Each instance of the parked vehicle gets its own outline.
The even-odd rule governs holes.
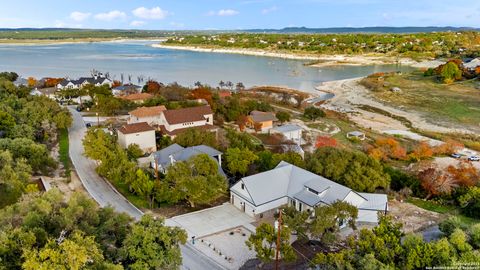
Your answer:
[[[455,153],[450,156],[457,159],[459,159],[463,156],[461,154]]]
[[[89,128],[92,126],[91,123],[86,123],[86,127]]]
[[[470,161],[480,161],[480,157],[476,156],[471,156],[467,159]]]

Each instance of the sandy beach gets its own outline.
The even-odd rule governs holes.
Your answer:
[[[288,59],[305,60],[316,61],[310,66],[319,67],[343,65],[353,65],[357,66],[366,65],[401,64],[421,68],[437,67],[440,61],[433,60],[429,60],[418,62],[408,58],[396,58],[384,56],[362,55],[306,55],[289,53],[275,52],[271,52],[262,50],[244,49],[220,48],[208,48],[193,46],[180,46],[160,44],[153,44],[151,47],[180,50],[185,50],[199,52],[222,53],[269,57]]]
[[[473,132],[465,129],[458,129],[450,127],[442,126],[437,123],[430,123],[420,112],[402,110],[377,101],[364,86],[360,85],[359,82],[362,78],[355,78],[343,80],[325,82],[315,88],[320,92],[328,92],[336,95],[321,106],[326,109],[346,113],[351,120],[356,123],[365,128],[374,130],[383,133],[389,130],[401,130],[406,131],[411,130],[405,124],[391,117],[382,114],[361,109],[361,105],[365,105],[376,108],[389,113],[409,120],[414,128],[425,131],[444,133],[461,133],[468,134]]]

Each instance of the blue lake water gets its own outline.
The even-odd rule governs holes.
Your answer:
[[[376,72],[397,71],[407,71],[413,69],[407,66],[385,65],[363,66],[342,66],[317,68],[305,66],[308,61],[296,60],[288,60],[277,58],[228,54],[197,52],[154,48],[150,46],[153,42],[138,41],[114,42],[24,46],[0,45],[0,71],[15,71],[24,77],[33,76],[38,78],[47,76],[58,77],[66,76],[73,78],[89,75],[92,69],[109,72],[112,78],[119,80],[124,73],[124,81],[128,81],[129,74],[133,83],[138,83],[138,77],[142,76],[146,79],[151,78],[166,83],[177,82],[183,85],[191,86],[197,81],[215,86],[221,81],[243,82],[246,86],[265,85],[285,86],[306,91],[313,91],[315,86],[325,81],[337,80],[363,76]]]

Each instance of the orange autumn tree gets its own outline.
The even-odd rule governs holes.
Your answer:
[[[405,149],[401,145],[398,141],[392,138],[380,138],[376,140],[374,148],[372,147],[367,151],[370,156],[378,160],[385,160],[388,158],[403,160],[407,157],[407,153]]]
[[[437,170],[436,168],[431,167],[427,169],[420,172],[418,176],[421,182],[422,187],[427,193],[426,199],[430,199],[431,197],[440,195],[449,194],[457,187],[458,187],[458,183],[448,174],[443,173],[441,170]]]
[[[464,162],[466,161],[462,162],[457,166],[456,167],[451,165],[447,168],[447,171],[450,175],[460,186],[464,186],[469,187],[477,185],[480,179],[480,172],[469,162]]]
[[[244,131],[246,127],[248,122],[249,122],[249,120],[248,116],[243,115],[239,116],[239,117],[236,122],[239,127],[240,132],[241,131]]]
[[[203,87],[199,87],[191,91],[190,94],[192,99],[202,99],[206,100],[212,107],[213,99],[213,93],[207,88]]]
[[[434,152],[432,148],[427,142],[423,141],[422,140],[416,147],[412,153],[410,153],[410,157],[415,160],[419,160],[429,158],[433,156]]]
[[[462,162],[457,166],[452,166],[452,165],[445,169],[440,169],[435,166],[430,165],[429,167],[420,171],[417,175],[421,182],[422,187],[427,193],[426,200],[433,196],[444,195],[449,195],[456,187],[470,187],[475,186],[479,183],[480,173],[471,163],[466,162]]]
[[[158,82],[151,80],[147,82],[147,92],[153,94],[158,94],[160,90],[161,86]]]
[[[327,147],[333,147],[337,146],[337,140],[331,137],[325,136],[318,136],[316,140],[315,146],[316,148]]]
[[[28,77],[28,86],[30,87],[34,87],[36,85],[37,81],[34,77]]]
[[[58,84],[63,80],[65,79],[61,78],[46,78],[45,81],[45,87],[54,87]]]
[[[447,154],[445,155],[450,155],[464,148],[464,144],[461,143],[452,139],[447,139],[444,143],[437,146],[433,148],[434,153],[438,155],[442,155]]]

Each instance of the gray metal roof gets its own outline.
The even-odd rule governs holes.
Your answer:
[[[232,192],[241,193],[241,183],[243,183],[251,198],[245,198],[253,204],[257,206],[285,197],[295,198],[309,205],[314,206],[321,202],[328,204],[334,203],[336,201],[344,201],[349,194],[353,192],[366,201],[360,204],[359,208],[365,209],[380,210],[380,205],[384,208],[387,201],[387,196],[383,194],[357,193],[349,188],[286,162],[283,161],[274,169],[244,178],[231,188]],[[319,193],[318,195],[312,192],[307,190],[307,187]]]
[[[313,207],[320,203],[321,201],[320,197],[309,191],[305,189],[303,189],[303,190],[294,195],[293,197],[298,200],[312,207]]]
[[[385,210],[388,200],[387,196],[385,194],[365,193],[357,193],[366,199],[366,201],[362,203],[359,207],[361,209],[375,210],[380,211]]]
[[[215,158],[223,153],[211,147],[205,145],[201,145],[189,147],[185,148],[177,144],[173,144],[169,146],[158,151],[153,153],[153,155],[159,165],[161,165],[164,169],[172,165],[171,157],[176,161],[185,161],[195,156],[202,154],[206,154],[218,163],[218,162]],[[220,165],[219,167],[219,171],[222,175],[226,175]]]
[[[278,126],[271,129],[273,130],[282,133],[292,132],[295,131],[299,131],[303,130],[303,128],[297,125],[293,124],[286,124],[288,125]]]

